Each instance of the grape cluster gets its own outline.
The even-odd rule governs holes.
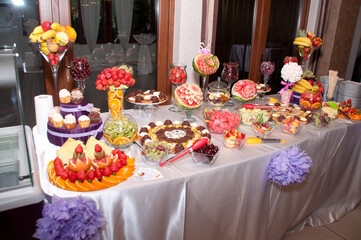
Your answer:
[[[313,115],[313,119],[315,123],[316,128],[317,127],[320,128],[328,126],[328,125],[331,121],[331,119],[328,115],[327,113],[316,113]]]
[[[153,161],[160,162],[163,158],[166,153],[168,146],[165,144],[161,142],[146,142],[142,147],[142,154],[146,156],[148,159]]]
[[[73,58],[71,63],[70,72],[71,76],[76,80],[80,80],[88,78],[91,73],[91,69],[87,59],[83,58]]]
[[[213,156],[218,152],[219,148],[213,144],[211,144],[207,143],[207,144],[200,148],[196,150],[195,151],[195,152],[209,155]]]

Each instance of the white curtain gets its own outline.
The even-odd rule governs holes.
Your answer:
[[[83,27],[88,47],[91,52],[93,50],[96,44],[98,35],[99,28],[100,10],[100,0],[81,0],[81,8]]]
[[[121,44],[128,44],[131,30],[132,23],[133,7],[133,0],[116,0],[115,3],[115,7],[117,24],[118,34],[118,38],[116,39],[119,39]]]

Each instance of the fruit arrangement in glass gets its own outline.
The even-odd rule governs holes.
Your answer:
[[[230,94],[227,89],[227,85],[223,82],[222,82],[220,78],[218,78],[217,81],[213,82],[210,84],[209,85],[209,89],[206,95],[206,99],[208,103],[214,107],[215,109],[220,110],[228,101],[230,97]]]
[[[179,85],[184,84],[187,80],[186,65],[184,64],[173,63],[169,65],[170,67],[170,71],[168,75],[168,78],[171,83],[177,88]],[[183,111],[177,107],[174,102],[174,96],[172,99],[172,105],[168,110],[172,112],[178,112]]]
[[[238,80],[239,76],[239,70],[238,72],[239,64],[238,62],[230,62],[228,63],[223,63],[223,68],[221,74],[221,78],[228,83],[228,88],[230,85],[230,84]]]
[[[193,151],[192,152],[192,158],[195,163],[199,165],[203,165],[208,166],[212,165],[218,156],[219,151],[219,147],[214,145],[215,144],[208,143],[203,146]]]
[[[318,128],[320,128],[327,127],[331,121],[331,119],[328,115],[328,114],[323,112],[319,112],[314,114],[313,115],[314,125]]]
[[[296,118],[292,117],[289,117],[285,119],[281,122],[281,127],[283,132],[288,134],[292,134],[293,135],[298,133],[301,127],[301,121]]]
[[[246,134],[240,132],[239,133],[237,129],[233,129],[229,131],[225,131],[223,137],[223,143],[226,148],[236,149],[240,149],[243,145],[245,141]]]
[[[91,73],[91,69],[89,64],[86,58],[73,58],[71,62],[70,69],[70,73],[71,75],[77,83],[78,84],[77,88],[84,92],[85,88],[85,80],[89,77]]]
[[[305,62],[311,55],[315,49],[316,48],[321,46],[322,44],[322,39],[318,37],[316,37],[314,33],[309,31],[307,34],[305,30],[299,30],[297,36],[294,41],[293,43],[296,47],[301,58],[302,62],[302,69],[305,70]]]
[[[103,131],[106,142],[110,145],[115,148],[125,148],[130,146],[137,139],[138,133],[137,135],[138,130],[136,122],[131,115],[124,114],[119,118],[114,118],[110,115],[106,121],[105,120]]]
[[[168,154],[169,148],[166,144],[160,142],[156,142],[148,141],[142,146],[142,150],[141,154],[145,162],[156,165],[159,165],[159,163],[163,163],[166,159]]]
[[[263,80],[264,84],[267,84],[269,80],[269,76],[273,73],[275,69],[275,65],[274,62],[270,61],[264,61],[261,63],[260,70],[263,75]]]
[[[307,110],[312,110],[320,108],[322,104],[322,97],[320,93],[316,93],[307,91],[303,93],[302,93],[300,97],[300,106]]]
[[[191,116],[194,110],[198,109],[202,104],[203,102],[203,95],[201,90],[199,86],[198,85],[185,83],[179,86],[175,89],[174,94],[175,104],[181,109],[185,110],[186,116],[185,118],[182,118],[182,121],[186,121],[193,122],[197,120],[195,118]]]

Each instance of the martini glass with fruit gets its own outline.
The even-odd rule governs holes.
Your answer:
[[[186,65],[184,64],[173,63],[169,65],[170,67],[170,71],[168,75],[168,78],[172,85],[176,88],[180,85],[186,82],[187,80]],[[172,112],[181,112],[182,110],[177,107],[174,102],[174,97],[172,97],[172,105],[168,110]]]
[[[51,69],[53,75],[56,98],[56,102],[58,102],[58,85],[57,81],[58,77],[58,69],[61,61],[68,50],[76,39],[77,34],[73,28],[69,26],[62,26],[58,23],[53,23],[46,21],[40,25],[34,28],[33,32],[30,34],[29,39],[30,43],[35,45],[44,58],[48,63]]]
[[[318,37],[316,37],[314,33],[310,32],[306,34],[306,30],[299,30],[298,34],[293,43],[295,46],[301,58],[302,64],[301,63],[302,69],[304,72],[306,69],[306,62],[310,57],[316,48],[322,45],[322,39]]]
[[[91,69],[89,64],[86,58],[73,58],[70,67],[70,73],[71,75],[77,83],[77,88],[81,90],[84,94],[85,86],[85,80],[89,77],[91,73]]]

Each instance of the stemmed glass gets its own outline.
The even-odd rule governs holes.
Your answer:
[[[301,66],[303,71],[306,71],[306,61],[308,61],[310,57],[316,48],[317,47],[312,46],[308,47],[300,45],[295,45],[296,48],[301,58]]]
[[[185,83],[187,80],[186,66],[188,65],[176,63],[173,63],[169,65],[170,67],[170,71],[168,75],[168,78],[169,80],[175,87],[176,88],[180,85]],[[182,110],[175,105],[174,100],[174,96],[172,96],[172,105],[168,110],[172,112],[181,112]]]
[[[266,84],[267,84],[269,80],[269,76],[272,75],[275,69],[275,63],[271,61],[262,61],[260,68],[260,70],[263,75],[263,83]]]
[[[48,63],[51,69],[53,75],[55,91],[56,101],[57,105],[59,103],[58,88],[58,69],[61,62],[64,56],[68,50],[73,44],[75,42],[68,42],[66,46],[62,46],[57,49],[59,50],[50,53],[47,47],[46,42],[42,43],[33,43],[31,42],[32,45],[35,45],[41,54]]]
[[[86,58],[73,58],[70,67],[70,73],[71,75],[74,79],[77,84],[77,88],[81,90],[84,94],[85,87],[85,83],[86,79],[90,76],[91,72],[91,69],[89,64]]]
[[[238,62],[230,62],[228,63],[223,63],[223,67],[221,75],[222,80],[226,82],[227,82],[228,86],[227,88],[228,92],[232,92],[230,91],[231,85],[232,83],[238,80],[239,76],[239,70],[238,72],[239,64]],[[227,106],[233,106],[234,104],[229,101],[224,105]]]

